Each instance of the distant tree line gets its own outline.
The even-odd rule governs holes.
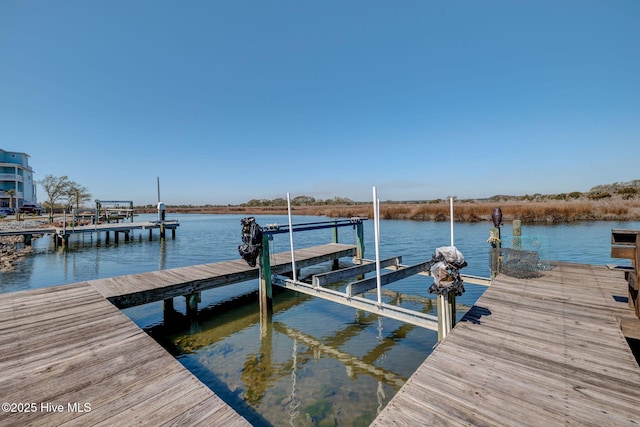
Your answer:
[[[317,206],[340,205],[352,205],[357,203],[348,198],[339,197],[335,197],[331,199],[317,199],[313,197],[303,195],[294,197],[291,201],[291,206]],[[244,207],[264,207],[283,206],[287,206],[287,200],[284,198],[277,198],[275,199],[253,199],[240,205]]]
[[[487,198],[475,199],[459,199],[454,196],[454,200],[467,203],[502,202],[510,201],[521,202],[570,201],[591,200],[622,199],[626,200],[640,198],[640,179],[634,181],[595,186],[587,192],[580,192],[576,191],[556,194],[544,194],[538,193],[515,196],[511,195],[495,195]],[[372,202],[359,202],[343,197],[335,197],[328,199],[317,199],[310,196],[303,195],[294,197],[291,201],[293,206],[354,206],[368,204]],[[185,205],[167,205],[172,207],[183,208],[216,208],[237,206],[247,208],[270,207],[287,207],[287,202],[285,198],[277,198],[273,199],[252,199],[247,202],[236,205],[227,204],[223,205],[207,204],[195,206],[191,204]],[[412,200],[398,201],[388,200],[383,203],[388,205],[409,203],[416,204],[426,204],[433,205],[448,204],[449,200],[440,198],[429,200]],[[156,209],[156,204],[148,204],[144,206],[139,206],[136,208],[147,209]]]

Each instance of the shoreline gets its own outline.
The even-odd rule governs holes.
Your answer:
[[[508,222],[518,219],[527,224],[549,224],[604,221],[640,221],[640,200],[622,200],[615,199],[604,201],[593,201],[515,202],[511,201],[501,202],[454,202],[454,216],[456,222],[474,222],[491,221],[491,215],[494,207],[500,207],[503,213],[503,221]],[[449,202],[383,202],[380,206],[380,217],[387,220],[449,221]],[[167,205],[167,213],[204,214],[287,215],[287,206],[177,206]],[[324,216],[331,218],[365,217],[370,219],[374,217],[372,204],[358,203],[346,205],[292,206],[292,213],[297,215]],[[156,213],[155,208],[137,207],[136,213]]]
[[[454,212],[455,222],[491,222],[491,214],[494,208],[500,207],[503,213],[503,223],[509,223],[516,219],[521,220],[523,224],[554,224],[584,222],[609,221],[631,222],[640,221],[640,200],[615,200],[599,201],[518,202],[514,201],[494,202],[475,202],[463,201],[454,203]],[[380,207],[380,218],[386,220],[402,220],[442,222],[449,221],[449,203],[441,201],[437,202],[387,202],[382,203]],[[261,215],[287,215],[287,206],[177,206],[167,205],[167,213],[225,215],[223,214]],[[292,213],[296,215],[323,216],[330,218],[347,218],[354,217],[373,218],[373,209],[371,204],[363,203],[343,205],[292,206]],[[33,252],[33,247],[23,245],[21,236],[0,237],[0,273],[13,270],[22,259]],[[40,227],[50,224],[47,215],[21,220],[3,218],[0,222],[0,229],[15,229]],[[136,213],[157,213],[156,208],[146,207],[135,207]],[[34,235],[34,240],[42,236]]]
[[[5,236],[0,238],[0,273],[14,270],[17,264],[23,260],[27,256],[33,253],[33,247],[24,245],[22,236]],[[0,230],[17,230],[29,228],[36,228],[48,223],[48,221],[38,220],[15,221],[5,220],[0,223]],[[41,235],[33,235],[34,240],[41,237]]]

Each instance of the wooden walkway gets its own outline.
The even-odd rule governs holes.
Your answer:
[[[247,426],[251,425],[183,367],[179,362],[87,283],[82,283],[0,295],[0,398],[3,406],[0,415],[0,426],[91,426],[140,425],[168,426],[197,425]]]
[[[75,425],[80,426],[145,425],[162,426],[167,425],[244,426],[250,424],[217,396],[110,302],[125,307],[192,293],[259,277],[258,269],[241,260],[157,271],[0,295],[0,400],[3,405],[0,414],[0,425],[41,426]],[[354,245],[328,244],[295,251],[297,268],[356,254]],[[272,271],[281,275],[291,271],[290,253],[272,255]]]
[[[175,221],[166,221],[162,222],[154,221],[152,222],[107,223],[101,224],[94,224],[71,227],[65,227],[47,226],[23,229],[14,229],[0,230],[0,237],[7,236],[41,234],[50,234],[63,235],[80,234],[104,232],[127,232],[133,230],[151,230],[160,228],[162,224],[168,229],[174,229],[179,226],[179,222]]]
[[[147,303],[195,293],[209,289],[258,278],[259,271],[257,267],[251,267],[242,259],[169,269],[110,278],[93,280],[88,282],[94,287],[106,298],[120,308],[124,308]],[[350,257],[355,256],[355,246],[335,243],[330,243],[309,248],[295,250],[296,256],[295,260],[296,268],[301,268],[343,257]],[[271,268],[272,274],[286,274],[292,271],[290,252],[283,252],[271,255]]]
[[[501,274],[463,319],[425,361],[373,422],[373,426],[435,425],[452,426],[548,426],[570,425],[591,426],[637,426],[640,422],[640,369],[629,348],[620,328],[621,319],[630,319],[631,312],[626,301],[627,287],[623,273],[598,266],[562,263],[535,279],[514,279]]]

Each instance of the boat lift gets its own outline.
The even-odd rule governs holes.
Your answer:
[[[287,196],[289,207],[289,225],[268,225],[262,228],[263,234],[263,249],[260,258],[260,300],[261,312],[265,309],[265,316],[270,312],[271,284],[359,309],[439,332],[439,340],[444,339],[455,323],[455,294],[451,293],[447,296],[438,295],[438,317],[428,314],[385,303],[382,299],[381,287],[391,283],[417,274],[424,275],[431,275],[430,268],[435,263],[431,260],[409,266],[401,264],[401,256],[380,260],[379,253],[379,203],[374,186],[374,221],[376,252],[376,261],[364,259],[363,222],[365,218],[355,218],[312,223],[292,224],[289,194]],[[314,275],[310,284],[298,280],[295,264],[293,233],[299,231],[332,228],[334,232],[333,242],[337,244],[337,228],[349,226],[356,229],[356,255],[353,259],[354,266]],[[270,274],[269,245],[270,235],[288,233],[290,238],[292,277]],[[352,278],[361,278],[347,284],[345,293],[324,286],[346,280]],[[490,284],[489,279],[466,275],[459,275],[469,283],[485,285]],[[377,289],[377,300],[364,298],[364,292]],[[376,272],[375,277],[363,278],[365,273]],[[383,275],[380,269],[394,270]]]

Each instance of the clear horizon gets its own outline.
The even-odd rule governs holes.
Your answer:
[[[277,2],[163,1],[62,2],[6,0],[0,3],[0,149],[29,153],[35,179],[65,175],[87,188],[95,200],[133,200],[137,206],[157,203],[156,177],[160,178],[162,202],[173,205],[234,205],[258,199],[305,195],[320,199],[341,197],[368,202],[376,185],[380,200],[433,200],[455,196],[461,199],[485,198],[500,194],[513,195],[585,192],[595,186],[638,179],[640,144],[640,1],[459,1],[401,2],[371,1]],[[39,186],[39,203],[47,198]]]

